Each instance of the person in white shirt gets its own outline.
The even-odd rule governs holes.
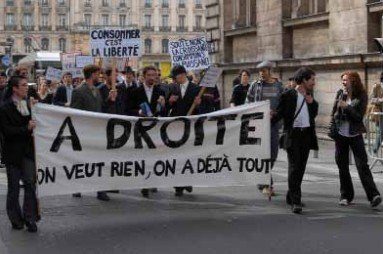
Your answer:
[[[296,89],[291,89],[282,94],[280,102],[277,108],[276,112],[271,121],[275,123],[282,119],[284,122],[284,134],[281,140],[281,146],[287,151],[288,159],[288,191],[286,197],[286,203],[292,206],[292,212],[301,214],[303,205],[301,201],[301,186],[310,150],[318,150],[318,143],[315,131],[315,118],[318,113],[318,104],[314,99],[312,95],[315,84],[315,72],[308,68],[300,68],[295,74],[294,78],[297,84]]]

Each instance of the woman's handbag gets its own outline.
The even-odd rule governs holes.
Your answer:
[[[333,119],[330,124],[328,134],[327,132],[328,137],[332,139],[333,140],[335,140],[338,134],[338,130],[334,119]]]
[[[292,144],[292,135],[293,127],[285,131],[284,132],[281,136],[279,142],[279,147],[286,150],[290,148]],[[295,115],[292,122],[293,122],[294,125],[294,122],[300,113],[304,105],[305,101],[305,99],[304,99],[299,109]]]

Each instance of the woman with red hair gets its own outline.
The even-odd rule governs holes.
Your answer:
[[[335,133],[334,140],[335,138],[336,151],[335,158],[339,170],[340,184],[340,193],[341,195],[339,205],[346,206],[350,204],[354,197],[354,190],[351,177],[349,170],[349,148],[353,152],[359,176],[368,199],[372,207],[378,206],[382,200],[376,186],[368,164],[368,159],[364,143],[363,134],[367,131],[363,123],[363,118],[366,112],[368,100],[367,93],[357,72],[347,71],[341,75],[342,83],[343,87],[337,93],[332,113],[332,128]]]

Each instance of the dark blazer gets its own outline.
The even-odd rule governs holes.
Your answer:
[[[170,85],[170,91],[168,99],[173,95],[179,96],[179,98],[177,102],[172,105],[171,106],[168,102],[167,107],[169,114],[169,116],[186,116],[193,103],[195,99],[198,95],[200,90],[200,87],[195,84],[191,82],[190,81],[186,91],[185,95],[182,99],[180,85],[176,84],[174,84]],[[196,108],[192,114],[195,115],[199,114],[199,110],[197,106]]]
[[[363,122],[363,119],[367,109],[368,99],[367,92],[359,98],[353,98],[350,105],[343,109],[338,109],[337,105],[339,99],[342,99],[343,91],[341,88],[337,93],[335,99],[331,116],[332,116],[331,125],[334,125],[338,128],[340,125],[342,120],[347,120],[350,124],[350,130],[349,128],[350,135],[356,135],[366,133],[366,128]]]
[[[105,84],[102,84],[97,87],[99,90],[100,94],[102,98],[102,112],[105,113],[116,114],[117,110],[116,105],[117,98],[116,101],[112,101],[108,99],[109,95],[111,89]]]
[[[140,86],[135,82],[133,82],[133,83],[130,87],[126,87],[126,83],[120,83],[116,86],[117,90],[116,109],[116,113],[122,115],[130,115],[133,111],[134,105],[132,92]]]
[[[102,112],[102,98],[98,89],[96,87],[95,90],[96,96],[93,95],[92,91],[85,82],[78,87],[73,90],[72,98],[71,103],[71,108],[95,112]]]
[[[24,157],[28,157],[29,159],[34,160],[34,150],[33,145],[32,132],[28,130],[28,124],[31,119],[31,116],[22,116],[17,109],[12,99],[8,99],[3,105],[0,109],[0,123],[2,132],[4,136],[4,140],[2,152],[2,158],[5,163],[20,166],[21,162]]]
[[[55,96],[53,98],[53,103],[54,105],[63,106],[68,102],[68,98],[67,93],[66,86],[62,84],[57,89]]]
[[[131,115],[137,116],[139,115],[140,105],[145,102],[149,104],[151,110],[154,116],[166,116],[166,108],[164,108],[159,112],[157,112],[157,102],[160,96],[163,96],[165,99],[165,93],[159,86],[155,85],[153,87],[153,92],[152,97],[150,103],[146,95],[145,89],[144,85],[137,88],[132,92],[133,102],[133,107],[131,111]]]
[[[296,89],[292,89],[285,92],[281,95],[281,99],[276,111],[276,115],[272,119],[271,121],[273,125],[283,119],[284,125],[284,130],[285,132],[289,131],[293,129],[293,124],[294,124],[293,120],[297,106],[297,97],[298,95]],[[313,103],[309,104],[307,103],[309,114],[310,121],[311,143],[310,149],[314,150],[318,150],[318,143],[315,128],[315,119],[318,114],[319,104],[314,99]]]

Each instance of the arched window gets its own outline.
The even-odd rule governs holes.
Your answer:
[[[152,40],[150,39],[145,39],[145,53],[150,54],[152,51]]]
[[[47,38],[43,38],[41,41],[41,49],[44,50],[49,50],[49,39]]]
[[[59,41],[59,50],[63,52],[66,52],[66,39],[64,38],[60,38]]]
[[[169,40],[167,39],[163,39],[162,42],[162,53],[165,54],[169,53],[168,49],[169,45]]]
[[[32,41],[30,37],[26,37],[24,40],[24,45],[26,54],[27,53],[31,53],[32,47]]]

